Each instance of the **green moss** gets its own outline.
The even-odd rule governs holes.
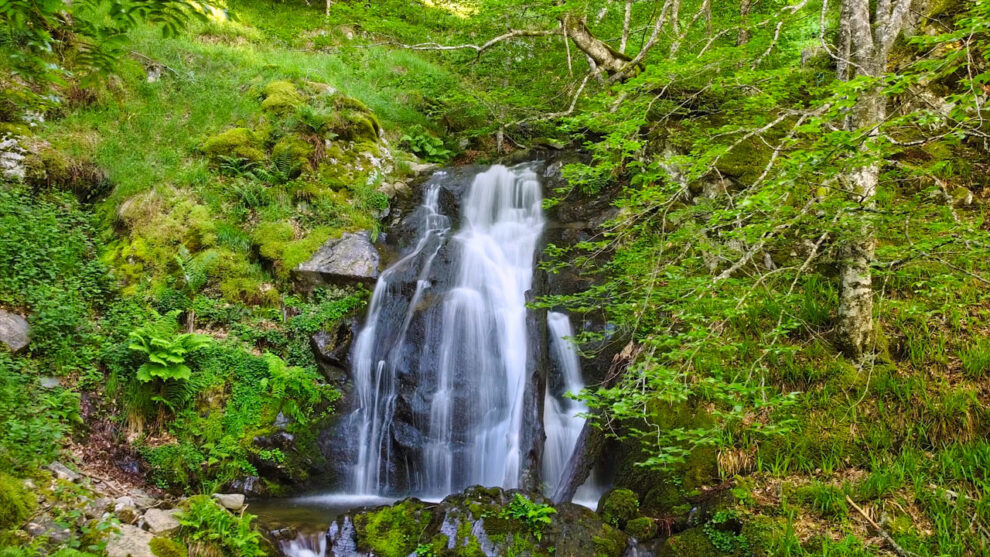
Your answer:
[[[624,530],[629,535],[641,541],[647,540],[656,537],[658,530],[658,526],[652,518],[646,517],[639,517],[628,521]]]
[[[416,550],[420,537],[430,521],[431,517],[421,502],[414,500],[406,500],[389,507],[384,507],[359,514],[353,518],[357,536],[359,549],[372,552],[382,557],[405,557]]]
[[[37,501],[33,493],[26,490],[22,482],[14,477],[0,473],[0,530],[18,526],[28,519],[37,505]]]
[[[614,489],[604,495],[598,505],[598,512],[601,516],[603,521],[608,524],[623,529],[628,521],[636,517],[639,513],[639,503],[636,495],[633,491],[626,489]]]
[[[595,547],[594,555],[597,557],[619,557],[624,554],[627,545],[627,541],[624,535],[619,531],[606,524],[599,535],[593,537],[592,540]]]
[[[261,106],[266,111],[281,114],[290,113],[303,104],[303,99],[295,85],[288,81],[281,80],[269,83],[264,89],[263,94],[265,98]]]
[[[659,554],[663,556],[678,557],[709,557],[720,554],[701,528],[691,528],[667,539],[664,544]]]
[[[151,551],[156,557],[187,557],[188,553],[184,546],[170,539],[161,537],[154,537],[149,544]]]
[[[277,141],[272,150],[272,159],[281,169],[292,177],[297,177],[303,169],[309,165],[309,159],[313,155],[314,149],[310,143],[295,135],[286,135]]]
[[[261,149],[261,142],[249,128],[240,127],[229,129],[208,139],[202,146],[202,151],[214,159],[219,159],[223,157],[238,158],[249,161],[257,162],[265,159],[265,154]]]

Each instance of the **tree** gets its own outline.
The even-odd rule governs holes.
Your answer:
[[[880,81],[886,71],[890,50],[904,26],[911,0],[881,0],[876,2],[871,14],[871,2],[867,0],[843,0],[840,12],[839,51],[831,53],[837,62],[838,77],[842,80],[862,80],[865,84],[847,121],[847,127],[852,130],[866,130],[860,149],[866,152],[874,148],[873,141],[880,133],[880,126],[886,118],[886,101]],[[847,178],[849,194],[860,204],[863,210],[860,222],[844,245],[839,310],[839,346],[852,358],[859,361],[863,356],[873,330],[873,308],[872,267],[876,248],[875,233],[868,221],[868,214],[874,208],[881,165],[866,154],[870,162],[853,170]]]

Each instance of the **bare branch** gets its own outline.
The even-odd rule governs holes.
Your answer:
[[[494,46],[500,43],[514,38],[523,37],[542,37],[551,35],[556,33],[556,31],[550,30],[512,30],[504,34],[496,37],[480,45],[471,44],[451,45],[442,45],[434,42],[411,45],[399,44],[394,46],[411,50],[428,50],[445,51],[468,50],[474,50],[479,56]]]

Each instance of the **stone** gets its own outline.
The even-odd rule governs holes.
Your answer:
[[[158,504],[158,500],[143,490],[139,489],[134,489],[129,492],[129,495],[133,500],[136,506],[140,509],[148,509]]]
[[[307,261],[299,265],[296,269],[297,276],[314,285],[328,284],[333,285],[360,283],[373,284],[379,275],[380,257],[367,232],[360,233],[346,233],[337,238],[331,238]]]
[[[114,501],[106,497],[102,497],[88,503],[84,509],[85,516],[88,518],[93,519],[102,517],[113,505]]]
[[[113,511],[120,521],[125,524],[134,522],[139,517],[139,512],[136,504],[133,498],[129,496],[124,496],[117,498],[114,502],[114,506]]]
[[[75,472],[59,462],[52,462],[47,468],[52,472],[53,472],[58,479],[71,482],[76,482],[81,479],[81,475]]]
[[[125,524],[121,526],[119,532],[110,535],[106,548],[106,553],[108,557],[154,557],[150,544],[155,535],[150,532],[144,531],[137,527]]]
[[[436,164],[432,163],[411,163],[409,166],[409,170],[416,175],[421,175],[431,173],[437,170],[440,167]]]
[[[176,509],[168,510],[164,510],[152,508],[147,511],[144,516],[144,525],[147,530],[157,535],[170,536],[182,526],[176,516],[180,512]]]
[[[223,507],[231,511],[239,511],[244,508],[245,498],[244,494],[213,494],[213,498],[217,500]]]
[[[24,180],[26,173],[26,169],[24,164],[25,154],[25,150],[21,147],[17,138],[6,135],[0,135],[0,176],[13,180]]]
[[[18,352],[29,344],[29,336],[30,328],[28,322],[22,317],[16,314],[0,310],[0,343],[7,345],[12,352]]]
[[[57,377],[39,377],[39,384],[43,389],[50,390],[61,386],[61,384]]]

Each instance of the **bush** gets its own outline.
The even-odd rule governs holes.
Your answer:
[[[37,504],[34,494],[27,491],[21,481],[8,475],[0,473],[0,530],[19,526],[29,518]]]
[[[620,529],[625,527],[627,522],[637,517],[639,513],[639,504],[636,494],[630,490],[626,489],[615,489],[606,493],[599,503],[598,512],[601,516],[603,521]]]
[[[262,548],[262,535],[251,527],[251,523],[255,517],[246,513],[239,516],[229,512],[207,495],[198,495],[189,498],[186,502],[186,507],[178,516],[181,525],[180,536],[192,550],[192,554],[199,555],[218,551],[227,555],[235,555],[239,557],[261,557],[267,554]]]

